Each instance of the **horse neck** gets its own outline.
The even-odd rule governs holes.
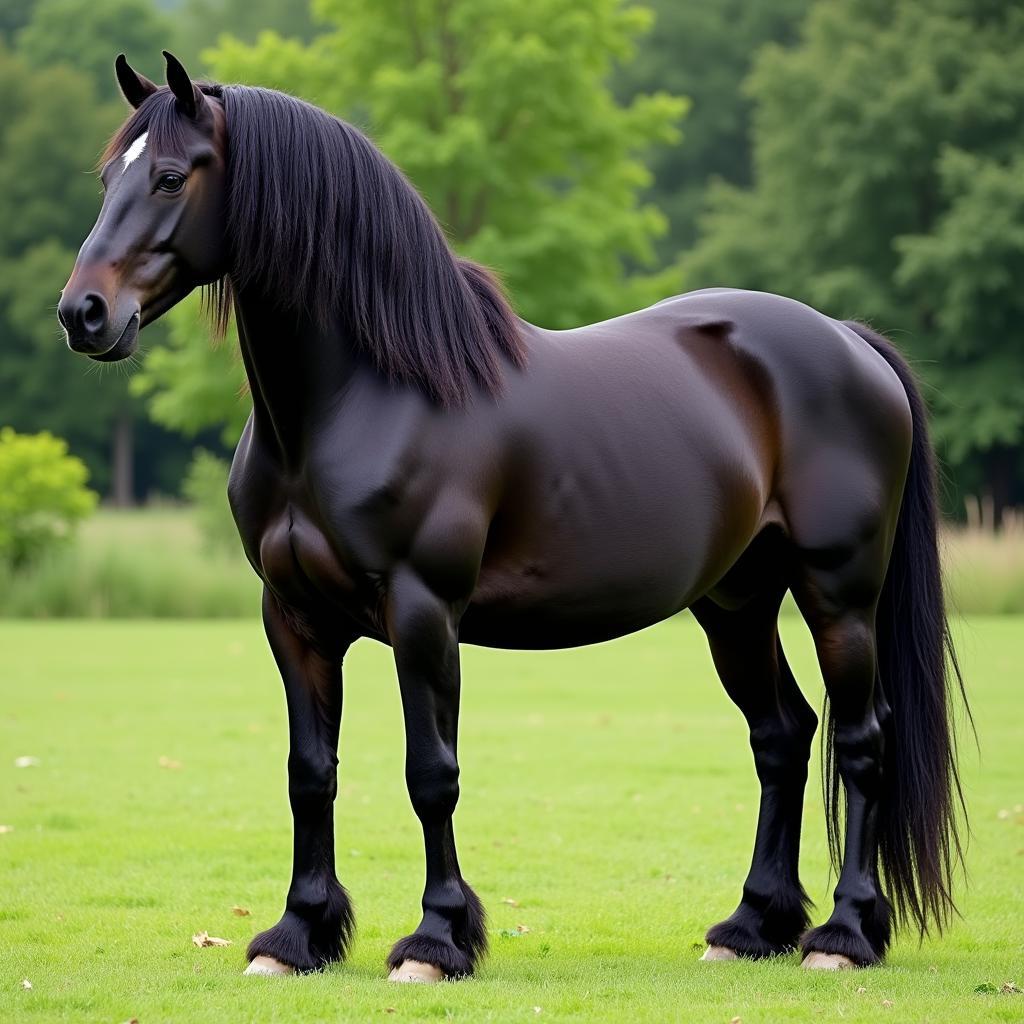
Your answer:
[[[341,329],[326,331],[303,314],[279,309],[258,294],[247,291],[236,295],[236,317],[240,346],[253,401],[253,415],[258,434],[264,441],[276,443],[284,468],[301,466],[315,424],[328,407],[337,402],[355,370],[355,359]]]

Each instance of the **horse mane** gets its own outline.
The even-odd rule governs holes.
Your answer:
[[[307,313],[322,328],[330,328],[340,316],[356,345],[388,380],[417,386],[434,402],[451,408],[467,403],[475,386],[492,395],[502,390],[502,358],[518,367],[526,362],[516,317],[497,282],[487,269],[455,255],[428,206],[396,166],[358,129],[299,99],[269,89],[199,83],[203,92],[224,104],[227,135],[227,233],[232,266],[226,278],[212,286],[206,297],[217,328],[225,328],[237,293],[256,288],[285,308]],[[121,155],[142,131],[150,132],[149,147],[164,152],[183,152],[184,133],[173,95],[163,87],[142,103],[109,143],[102,160]]]

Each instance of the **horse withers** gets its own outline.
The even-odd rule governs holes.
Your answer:
[[[936,531],[934,463],[920,390],[893,345],[861,324],[838,322],[790,298],[721,288],[689,293],[604,323],[556,333],[521,321],[487,271],[456,256],[417,192],[362,133],[318,109],[276,91],[196,82],[167,54],[167,86],[157,87],[117,58],[117,76],[133,111],[103,156],[104,205],[64,290],[59,309],[70,348],[104,361],[132,354],[139,330],[198,286],[210,286],[218,322],[234,313],[254,407],[231,467],[229,497],[246,554],[262,581],[265,629],[284,682],[290,729],[289,790],[294,820],[294,865],[282,919],[249,945],[250,972],[305,973],[343,958],[354,924],[349,898],[335,874],[333,814],[345,652],[361,636],[393,647],[407,735],[406,779],[427,855],[422,923],[387,958],[395,981],[453,979],[472,973],[487,945],[483,910],[459,867],[452,821],[458,793],[459,642],[503,648],[556,648],[606,641],[690,609],[704,630],[725,690],[746,718],[762,795],[752,863],[737,910],[708,931],[706,959],[772,956],[800,948],[807,967],[867,966],[884,958],[895,923],[941,927],[953,909],[951,882],[961,851],[951,701],[961,687],[944,614]],[[827,737],[830,839],[840,867],[831,916],[813,929],[798,871],[802,802],[816,718],[787,665],[776,627],[780,602],[791,591],[814,639],[831,711]]]

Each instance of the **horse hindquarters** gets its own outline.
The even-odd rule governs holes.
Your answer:
[[[857,325],[856,330],[892,366],[905,390],[909,407],[895,412],[882,401],[869,414],[880,417],[888,445],[874,460],[852,441],[841,458],[819,460],[812,486],[788,495],[790,525],[798,563],[791,586],[814,640],[829,703],[826,775],[831,848],[839,860],[839,780],[845,793],[845,830],[834,911],[826,923],[803,936],[808,966],[868,965],[883,959],[891,939],[893,910],[882,881],[893,894],[900,920],[909,915],[924,931],[930,918],[940,925],[952,905],[949,893],[951,863],[958,854],[953,794],[958,787],[947,711],[948,696],[944,661],[948,638],[943,610],[936,536],[933,457],[927,436],[924,407],[908,367],[888,343]]]

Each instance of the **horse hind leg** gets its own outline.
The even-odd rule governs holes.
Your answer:
[[[882,521],[874,531],[850,533],[861,538],[848,544],[835,544],[801,551],[802,568],[794,575],[793,592],[814,641],[830,708],[829,736],[839,780],[827,778],[831,848],[839,858],[838,780],[845,791],[845,833],[833,912],[825,923],[803,935],[804,967],[829,969],[874,964],[883,959],[891,937],[892,908],[882,889],[879,873],[878,816],[883,783],[884,721],[888,709],[877,685],[877,651],[875,612],[885,575],[891,536]]]
[[[811,744],[817,725],[816,715],[800,691],[786,661],[777,632],[777,617],[785,587],[781,585],[733,610],[727,610],[706,597],[691,609],[706,633],[716,669],[730,698],[736,703],[749,724],[751,745],[761,789],[759,813],[752,860],[739,905],[730,917],[709,929],[706,936],[708,947],[702,959],[764,958],[794,950],[809,922],[808,911],[809,900],[799,881],[798,864],[803,801]]]

